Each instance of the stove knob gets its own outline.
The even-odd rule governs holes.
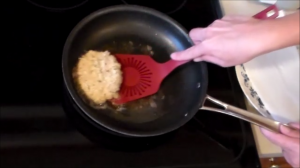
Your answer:
[[[270,168],[280,168],[280,166],[273,164]],[[274,163],[275,159],[274,158],[270,158],[269,160],[272,164],[272,161]]]

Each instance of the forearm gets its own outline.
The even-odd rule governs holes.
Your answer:
[[[264,38],[263,40],[264,42],[263,46],[266,51],[264,52],[267,52],[299,44],[300,42],[300,21],[299,14],[300,16],[299,10],[298,12],[288,15],[284,17],[273,20],[269,20],[261,22],[260,28],[261,28]]]

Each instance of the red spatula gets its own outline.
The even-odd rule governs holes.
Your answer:
[[[176,61],[170,60],[164,63],[159,63],[153,60],[150,56],[146,55],[139,55],[119,54],[115,54],[118,61],[122,66],[123,77],[123,81],[120,90],[120,97],[112,101],[116,104],[121,104],[138,99],[151,95],[155,93],[159,90],[160,85],[164,78],[177,67],[190,61]]]

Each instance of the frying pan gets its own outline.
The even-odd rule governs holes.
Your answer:
[[[167,16],[155,10],[145,7],[129,5],[121,5],[101,9],[91,14],[78,23],[72,31],[66,41],[63,52],[62,63],[63,76],[65,84],[71,96],[82,111],[82,115],[98,125],[121,135],[133,137],[144,137],[155,136],[167,133],[177,129],[189,121],[196,113],[199,109],[222,113],[236,117],[250,122],[273,131],[280,132],[279,127],[281,123],[260,116],[222,102],[206,94],[208,83],[207,68],[205,62],[190,62],[178,68],[169,75],[163,82],[157,94],[128,104],[122,107],[114,107],[109,104],[100,109],[92,108],[78,93],[72,78],[72,71],[80,57],[88,50],[108,50],[113,54],[119,53],[128,54],[145,54],[152,55],[153,59],[158,62],[164,62],[170,59],[170,54],[176,51],[187,49],[194,44],[183,27],[174,20]],[[221,109],[204,106],[206,99],[222,107]]]

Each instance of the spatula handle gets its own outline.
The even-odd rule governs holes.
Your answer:
[[[177,61],[170,59],[170,60],[164,63],[162,63],[161,67],[160,65],[161,69],[159,70],[160,74],[160,77],[163,78],[167,76],[169,74],[176,68],[188,62],[190,62],[190,60],[178,61]]]
[[[169,72],[173,71],[174,69],[188,62],[190,62],[190,60],[178,61],[172,60],[172,59],[164,63],[164,67],[168,69]]]
[[[253,16],[254,18],[259,19],[263,19],[261,20],[268,19],[276,19],[279,15],[279,10],[276,5],[272,5],[270,6],[264,10],[260,12]]]

